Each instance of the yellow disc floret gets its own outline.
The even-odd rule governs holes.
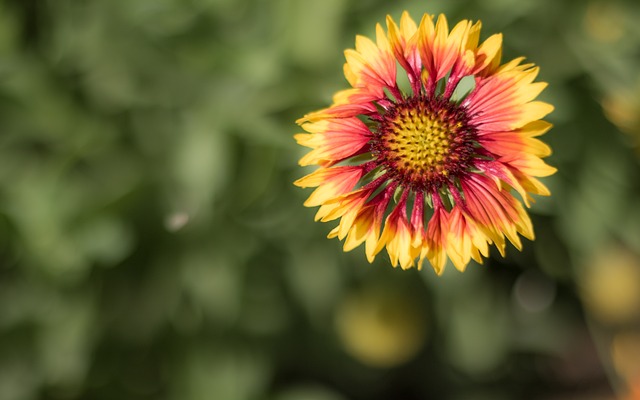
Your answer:
[[[448,101],[417,98],[395,104],[384,116],[378,127],[376,139],[371,147],[385,165],[391,174],[395,175],[408,186],[419,187],[425,189],[439,187],[470,168],[474,153],[475,130],[468,126],[464,109]]]

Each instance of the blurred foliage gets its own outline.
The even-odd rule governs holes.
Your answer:
[[[640,383],[638,292],[640,269],[640,171],[638,147],[640,134],[640,4],[634,0],[459,0],[403,1],[189,0],[4,0],[0,6],[0,400],[60,399],[307,400],[445,399],[460,400],[614,398]],[[550,161],[560,172],[547,180],[554,196],[539,199],[531,211],[538,238],[520,253],[510,248],[506,259],[495,257],[461,275],[451,267],[439,278],[429,269],[404,272],[390,268],[383,256],[369,267],[360,251],[344,254],[338,242],[324,239],[329,227],[312,222],[314,211],[301,206],[306,194],[290,183],[305,173],[295,163],[305,150],[294,145],[295,119],[309,111],[327,106],[333,92],[347,85],[342,75],[342,50],[353,46],[355,34],[371,35],[387,13],[397,18],[405,8],[417,19],[424,13],[446,12],[450,20],[482,19],[484,35],[505,33],[505,60],[522,55],[541,66],[540,79],[551,83],[542,98],[557,106],[550,119],[556,126],[547,137],[555,152]]]

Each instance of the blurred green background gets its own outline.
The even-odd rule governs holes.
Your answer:
[[[484,1],[278,0],[0,0],[0,400],[58,399],[387,400],[615,399],[640,386],[640,24],[640,5],[637,1],[488,0]],[[440,278],[426,265],[422,271],[393,270],[384,255],[368,266],[361,248],[344,254],[338,241],[324,239],[332,225],[312,222],[315,211],[301,206],[309,192],[295,188],[291,182],[310,171],[296,166],[305,150],[294,144],[295,120],[303,114],[329,105],[332,94],[348,85],[342,75],[343,49],[353,47],[355,34],[372,35],[387,13],[398,19],[405,8],[418,20],[423,13],[446,13],[452,24],[463,18],[483,21],[483,38],[500,31],[505,35],[504,60],[523,55],[541,67],[540,80],[551,83],[541,98],[557,107],[549,119],[556,126],[545,138],[555,151],[548,161],[560,171],[546,180],[554,196],[539,199],[531,211],[538,239],[500,258],[495,251],[483,266],[472,264],[463,275],[450,266]]]

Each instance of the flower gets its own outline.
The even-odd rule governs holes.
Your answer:
[[[355,49],[345,50],[344,73],[351,87],[336,94],[330,107],[306,115],[297,121],[306,132],[295,135],[298,144],[312,149],[299,162],[301,166],[318,165],[318,169],[294,183],[300,187],[317,187],[305,203],[309,207],[320,206],[315,218],[324,222],[339,219],[338,225],[328,235],[344,241],[344,250],[348,251],[364,243],[367,259],[371,262],[384,247],[393,265],[408,269],[428,259],[438,275],[442,272],[448,257],[461,272],[472,258],[481,264],[493,244],[504,257],[506,239],[521,250],[520,235],[534,239],[532,224],[522,202],[529,208],[532,194],[549,195],[548,189],[536,178],[553,174],[556,170],[542,161],[552,150],[537,138],[551,128],[551,123],[540,120],[554,109],[550,104],[534,100],[547,84],[534,81],[540,69],[518,58],[501,65],[502,35],[496,34],[479,44],[481,23],[462,20],[450,32],[445,15],[440,15],[435,23],[432,16],[425,14],[418,26],[405,11],[399,25],[388,15],[386,32],[378,23],[375,42],[363,36],[356,36]],[[518,201],[513,192],[517,192],[523,201]]]

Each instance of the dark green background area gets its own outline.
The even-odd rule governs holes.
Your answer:
[[[489,0],[485,1],[277,0],[0,0],[0,400],[60,399],[385,400],[613,399],[613,392],[625,390],[626,371],[617,369],[609,346],[619,332],[631,332],[638,321],[633,291],[640,293],[640,168],[636,146],[640,131],[640,6],[634,1]],[[313,223],[314,211],[301,205],[310,192],[296,188],[291,182],[313,170],[296,166],[305,151],[291,137],[301,130],[293,122],[306,113],[329,105],[333,93],[348,86],[342,74],[343,50],[353,46],[356,33],[371,36],[388,13],[398,20],[403,9],[419,20],[423,13],[446,13],[451,25],[461,19],[483,20],[482,40],[497,32],[504,33],[504,61],[523,55],[542,68],[538,80],[550,82],[541,98],[557,108],[548,118],[555,126],[544,138],[555,152],[547,161],[560,171],[544,181],[554,193],[551,198],[538,198],[531,211],[537,238],[520,252],[510,246],[504,260],[494,250],[483,266],[471,264],[463,275],[448,265],[443,277],[437,277],[427,263],[422,271],[392,269],[384,252],[369,266],[361,248],[343,254],[340,242],[324,238],[334,224]],[[385,359],[373,362],[366,357],[390,344],[408,346],[416,344],[403,361],[394,360],[393,346]],[[349,347],[347,335],[382,338],[363,355]],[[610,286],[599,285],[610,268],[618,274]],[[623,296],[612,306],[597,301]],[[618,282],[632,282],[630,289],[619,289]]]

